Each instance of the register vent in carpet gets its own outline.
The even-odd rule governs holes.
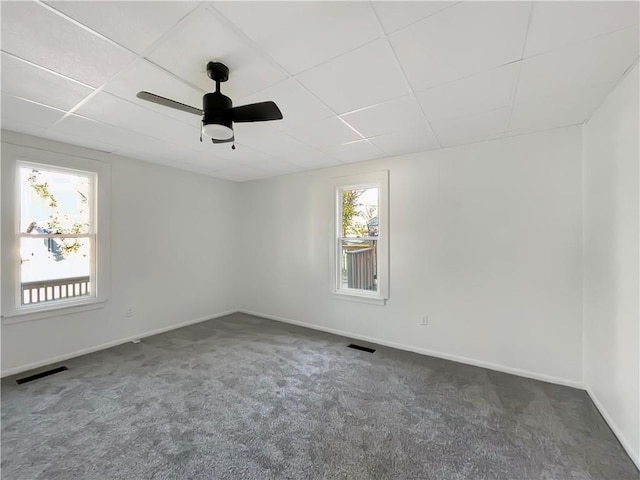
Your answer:
[[[370,348],[366,347],[355,344],[349,344],[348,347],[351,348],[358,350],[364,351],[369,353],[373,353],[377,350]]]
[[[22,384],[36,380],[48,376],[64,371],[68,370],[67,366],[62,366],[49,370],[30,376],[15,380],[17,384]]]

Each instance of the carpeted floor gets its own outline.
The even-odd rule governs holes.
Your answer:
[[[639,479],[638,472],[583,391],[382,347],[372,354],[347,348],[349,339],[246,315],[235,314],[64,362],[70,370],[18,386],[15,377],[2,380],[2,479],[128,479],[490,479]]]

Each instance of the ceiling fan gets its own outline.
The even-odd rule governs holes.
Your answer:
[[[229,71],[227,66],[218,62],[209,62],[206,67],[208,76],[216,82],[216,91],[203,95],[203,108],[199,109],[155,94],[144,91],[138,92],[137,97],[141,99],[172,108],[202,116],[202,133],[212,139],[212,143],[225,143],[234,141],[233,122],[254,122],[276,120],[281,120],[283,116],[277,105],[273,101],[269,101],[233,107],[231,99],[220,92],[220,83],[228,81]]]

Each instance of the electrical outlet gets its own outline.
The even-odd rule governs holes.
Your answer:
[[[424,315],[421,319],[421,325],[423,326],[427,326],[428,324],[428,316]]]
[[[133,312],[133,308],[130,308],[126,310],[126,317],[131,318],[129,317],[133,317],[134,313]]]

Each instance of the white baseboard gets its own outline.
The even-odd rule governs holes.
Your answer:
[[[221,313],[205,316],[154,330],[137,334],[132,336],[116,340],[102,344],[78,350],[73,352],[31,363],[3,370],[0,376],[3,378],[7,376],[13,375],[59,362],[65,361],[76,357],[117,346],[134,340],[152,336],[194,324],[235,313],[238,310],[230,310]]]
[[[538,373],[483,361],[479,360],[403,344],[392,342],[382,339],[308,323],[303,322],[263,313],[246,310],[239,310],[239,312],[308,328],[373,343],[420,354],[444,359],[479,367],[519,376],[575,388],[584,389],[582,382]]]
[[[640,452],[633,451],[632,447],[623,433],[618,427],[591,388],[587,385],[585,389],[591,399],[619,441],[622,446],[636,466],[640,471]]]
[[[144,338],[205,321],[238,312],[334,334],[416,353],[440,358],[511,374],[576,388],[584,389],[584,385],[580,382],[509,367],[460,356],[389,341],[382,339],[285,318],[264,313],[240,309],[242,310],[230,310],[216,314],[206,316],[120,339],[31,363],[3,370],[0,374],[1,378],[45,366],[126,343],[136,339]]]

